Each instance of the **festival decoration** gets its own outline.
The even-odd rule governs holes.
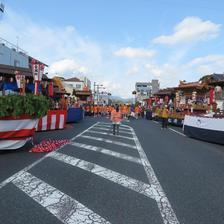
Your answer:
[[[18,89],[19,89],[21,94],[24,94],[25,92],[25,78],[24,74],[23,76],[21,72],[17,71],[15,71],[15,77],[17,84]]]
[[[54,140],[50,139],[48,140],[44,140],[42,141],[38,144],[33,147],[29,152],[33,152],[37,153],[48,152],[54,151],[63,146],[64,145],[68,144],[71,141],[67,139],[63,140]]]
[[[39,63],[37,60],[33,59],[31,62],[32,66],[32,70],[33,76],[35,83],[35,87],[34,94],[37,95],[39,91],[38,90],[40,82],[42,79],[44,71],[44,65]]]

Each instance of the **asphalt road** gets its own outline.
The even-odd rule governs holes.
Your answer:
[[[72,223],[79,224],[83,223],[150,224],[161,224],[166,223],[179,224],[224,224],[224,147],[222,146],[191,139],[183,135],[180,128],[174,128],[162,131],[158,123],[142,119],[124,122],[118,136],[111,135],[111,126],[108,119],[88,118],[79,124],[68,125],[67,130],[41,133],[36,134],[35,142],[37,143],[46,138],[71,139],[70,143],[55,152],[49,153],[29,153],[30,144],[26,145],[23,149],[10,152],[0,152],[0,223],[4,224],[65,223]]]

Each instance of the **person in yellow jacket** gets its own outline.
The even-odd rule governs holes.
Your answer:
[[[162,110],[161,117],[162,115],[162,129],[167,128],[169,113],[169,109],[168,111],[167,105],[165,105]]]

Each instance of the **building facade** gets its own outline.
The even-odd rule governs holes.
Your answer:
[[[16,48],[16,46],[12,45],[10,47],[9,42],[7,42],[2,39],[0,39],[0,64],[10,66],[24,68],[29,68],[29,56],[24,52],[19,49]]]
[[[136,94],[135,98],[136,96],[136,101],[141,102],[142,102],[146,99],[147,99],[153,95],[154,93],[158,92],[159,88],[159,81],[157,80],[153,80],[150,82],[136,82],[135,87]]]
[[[65,84],[70,86],[75,90],[81,91],[83,90],[85,85],[84,81],[82,81],[79,79],[75,77],[73,78],[63,80],[63,84],[64,82]]]
[[[81,77],[79,79],[84,82],[85,86],[90,90],[91,90],[91,81],[85,76]]]

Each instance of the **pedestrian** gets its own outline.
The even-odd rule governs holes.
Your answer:
[[[119,126],[122,120],[122,115],[118,105],[117,104],[113,110],[112,109],[111,115],[111,119],[113,126],[113,135],[115,135],[117,129],[117,134],[119,134]]]
[[[167,128],[169,113],[169,109],[168,111],[167,105],[165,105],[162,110],[162,129]]]
[[[135,106],[135,118],[138,119],[140,114],[140,110],[139,106]]]

